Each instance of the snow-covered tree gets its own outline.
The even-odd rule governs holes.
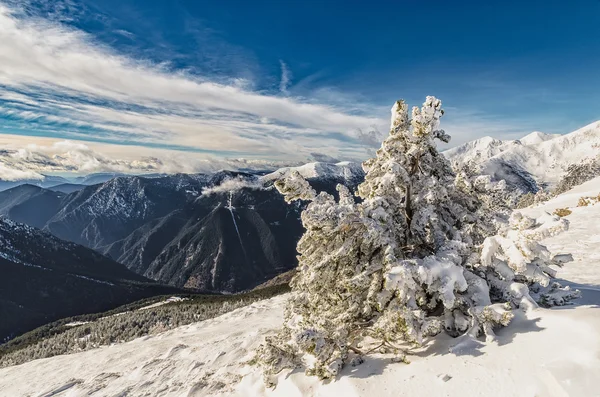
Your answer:
[[[450,138],[438,125],[443,112],[440,100],[428,96],[422,107],[413,109],[409,119],[407,104],[400,100],[393,106],[390,132],[375,157],[362,164],[366,175],[356,194],[363,200],[357,203],[346,187],[338,185],[339,199],[324,192],[317,194],[297,172],[275,184],[287,201],[306,200],[311,202],[302,214],[302,222],[306,230],[298,244],[299,260],[298,273],[292,281],[292,293],[285,312],[284,325],[278,334],[266,339],[259,349],[257,358],[270,383],[273,375],[285,368],[303,364],[308,366],[308,373],[324,378],[334,377],[347,362],[359,363],[369,347],[396,353],[398,359],[403,360],[402,347],[420,344],[424,338],[445,331],[454,336],[466,333],[474,337],[484,334],[490,338],[494,337],[493,327],[508,324],[512,316],[509,303],[493,303],[487,276],[497,270],[497,262],[479,264],[478,247],[491,232],[481,229],[480,199],[470,190],[456,187],[456,178],[446,158],[437,151],[435,139],[448,142]]]
[[[459,190],[464,193],[468,200],[467,207],[470,212],[478,219],[471,227],[473,228],[472,234],[476,244],[481,243],[485,237],[495,234],[499,229],[503,225],[507,222],[512,210],[516,205],[521,195],[519,191],[510,188],[504,180],[495,181],[490,175],[482,174],[479,166],[474,162],[454,165],[456,175],[454,183]]]
[[[552,257],[550,252],[540,241],[564,231],[568,228],[568,220],[555,215],[545,214],[535,220],[516,211],[511,216],[509,222],[501,229],[497,235],[486,238],[483,244],[479,267],[486,273],[485,277],[489,282],[492,294],[496,300],[503,300],[511,303],[516,307],[522,307],[526,309],[537,307],[536,301],[548,306],[563,305],[569,301],[580,296],[579,291],[563,287],[556,283],[551,283],[551,279],[556,276],[556,272],[550,265],[560,266],[573,258],[564,254]]]

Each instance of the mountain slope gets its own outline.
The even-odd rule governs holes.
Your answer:
[[[75,192],[83,189],[87,185],[79,184],[66,183],[62,184],[50,187],[49,190],[50,190],[57,192],[61,192],[67,194]]]
[[[96,250],[125,265],[131,270],[164,283],[198,289],[233,292],[251,288],[296,265],[296,244],[302,231],[299,215],[303,207],[300,203],[288,205],[273,187],[274,181],[295,170],[306,176],[315,189],[337,195],[336,184],[342,183],[354,188],[363,179],[364,174],[359,164],[345,162],[336,164],[311,163],[301,167],[285,168],[266,175],[224,171],[209,175],[175,175],[151,178],[137,177],[117,177],[98,185],[88,186],[68,194],[41,189],[33,186],[20,186],[6,193],[0,191],[0,213],[43,229],[62,239],[74,242]]]
[[[10,180],[4,180],[0,179],[0,191],[10,189],[24,184],[28,184],[44,188],[49,188],[61,184],[70,182],[66,179],[58,176],[53,176],[43,175],[41,179],[37,179],[17,180],[16,181]]]
[[[503,141],[486,137],[443,152],[454,163],[465,163],[471,161],[479,165],[484,173],[491,175],[498,179],[505,179],[514,186],[524,191],[536,191],[541,187],[554,187],[566,173],[569,166],[596,159],[600,154],[600,121],[564,135],[546,134],[535,132],[519,140],[511,141]]]
[[[2,275],[0,281],[0,339],[27,331],[37,326],[59,318],[73,315],[107,310],[113,307],[141,298],[171,292],[177,289],[158,285],[145,278],[130,271],[125,267],[87,248],[61,240],[47,233],[0,217],[0,268]]]
[[[302,232],[299,216],[299,206],[288,206],[274,189],[258,191],[243,189],[234,194],[230,202],[226,194],[200,198],[195,204],[187,222],[180,231],[149,266],[146,276],[163,282],[182,287],[233,292],[251,288],[282,272],[293,268],[296,264],[296,257],[295,245]]]
[[[260,178],[265,181],[273,181],[281,178],[289,174],[293,171],[296,171],[306,179],[311,180],[319,180],[323,181],[330,180],[334,180],[340,183],[346,183],[355,184],[364,178],[364,172],[360,163],[352,162],[340,162],[335,164],[320,162],[314,162],[296,167],[285,167],[277,170]]]
[[[25,184],[6,190],[0,192],[0,214],[18,222],[21,222],[39,228],[43,227],[50,218],[60,209],[64,195],[63,193],[51,191],[34,185]]]
[[[118,177],[99,185],[89,186],[66,197],[62,207],[46,224],[44,229],[63,239],[76,242],[95,249],[108,245],[126,237],[134,230],[140,227],[149,221],[166,215],[175,210],[187,201],[190,191],[197,191],[200,185],[198,180],[191,176],[185,175],[176,175],[168,178],[147,179],[140,177]]]
[[[129,269],[139,274],[145,274],[150,265],[162,251],[167,244],[169,244],[180,231],[188,220],[187,214],[181,210],[176,210],[164,217],[152,220],[135,230],[125,238],[117,241],[105,247],[101,247],[100,250],[110,257],[121,263],[126,264]]]

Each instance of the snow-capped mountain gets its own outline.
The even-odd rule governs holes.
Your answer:
[[[80,314],[104,311],[123,304],[146,297],[178,291],[174,288],[160,285],[130,271],[124,266],[92,250],[79,245],[61,240],[38,229],[0,217],[0,316],[0,340],[26,331],[59,318]]]
[[[566,173],[569,166],[596,159],[600,152],[600,122],[596,122],[565,135],[549,134],[534,132],[518,140],[506,141],[485,137],[445,151],[444,154],[455,164],[472,162],[479,165],[484,173],[491,175],[498,179],[505,179],[514,186],[524,191],[536,191],[542,187],[554,187]]]
[[[336,180],[340,183],[346,182],[349,183],[356,183],[364,178],[364,172],[360,163],[354,162],[324,163],[325,162],[314,162],[296,167],[285,167],[277,170],[264,176],[262,180],[269,181],[279,179],[296,170],[300,175],[306,179],[313,180],[317,179],[324,180]]]

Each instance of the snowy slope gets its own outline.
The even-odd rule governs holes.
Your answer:
[[[561,136],[560,134],[551,134],[535,131],[518,140],[524,145],[529,145],[538,144],[555,138]]]
[[[257,368],[244,364],[252,359],[252,351],[264,337],[280,325],[286,295],[253,304],[214,319],[179,328],[165,333],[73,355],[54,357],[0,370],[0,395],[107,396],[123,395],[138,396],[389,396],[600,396],[597,379],[600,369],[600,258],[597,247],[600,242],[600,205],[576,208],[579,197],[599,195],[600,191],[600,177],[537,207],[522,211],[533,214],[571,206],[570,230],[544,241],[554,253],[572,252],[575,260],[559,270],[559,276],[583,291],[583,297],[576,305],[555,309],[539,309],[526,315],[520,311],[509,327],[498,331],[499,343],[472,345],[452,354],[447,350],[460,341],[449,337],[427,345],[408,356],[412,364],[391,363],[388,356],[372,353],[361,366],[345,368],[343,377],[334,382],[323,384],[299,371],[281,373],[276,390],[265,390]]]
[[[573,212],[566,217],[570,223],[568,232],[565,236],[559,235],[548,239],[543,242],[553,252],[571,252],[575,260],[559,271],[559,277],[567,280],[566,284],[570,284],[583,291],[583,300],[586,301],[600,294],[600,252],[598,248],[600,244],[600,204],[584,207],[576,207],[580,197],[598,196],[600,192],[600,177],[599,177],[574,188],[540,205],[520,211],[534,217],[545,211],[552,212],[559,208],[568,208]],[[600,304],[600,298],[593,303]]]
[[[298,171],[305,179],[313,179],[317,178],[322,179],[338,179],[352,182],[358,179],[362,179],[364,175],[361,164],[353,162],[326,163],[324,162],[313,162],[297,167],[289,167],[281,168],[273,172],[262,177],[263,181],[270,181],[279,179],[293,171]]]
[[[515,141],[503,141],[487,137],[479,139],[445,151],[444,154],[454,163],[473,161],[480,164],[485,173],[492,175],[500,170],[503,174],[507,169],[511,172],[524,173],[531,176],[538,186],[554,186],[566,172],[568,166],[596,158],[600,153],[600,121],[588,125],[573,132],[563,135],[546,134],[535,132]]]
[[[506,141],[486,136],[473,141],[468,142],[456,147],[444,151],[443,153],[452,163],[466,163],[471,161],[480,162],[486,161],[508,149],[511,147],[520,145],[519,141]]]

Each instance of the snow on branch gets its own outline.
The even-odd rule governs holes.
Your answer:
[[[309,374],[325,379],[337,376],[345,365],[360,363],[373,348],[395,353],[396,361],[406,361],[404,350],[440,333],[495,339],[494,328],[508,324],[513,316],[511,309],[517,306],[536,307],[535,298],[542,299],[544,291],[532,298],[528,286],[547,287],[553,274],[548,251],[538,242],[543,238],[566,229],[566,221],[556,217],[537,221],[515,214],[497,236],[492,236],[508,217],[492,215],[499,208],[505,208],[495,194],[483,194],[492,183],[469,175],[455,176],[447,159],[437,151],[434,140],[448,141],[450,137],[439,128],[442,115],[441,100],[428,96],[421,108],[413,108],[410,119],[405,101],[397,101],[392,108],[390,132],[373,158],[362,163],[367,176],[355,193],[363,200],[357,203],[346,186],[338,186],[339,200],[324,191],[318,194],[297,172],[274,184],[288,203],[298,199],[310,201],[301,217],[305,232],[298,244],[299,262],[282,328],[277,335],[267,339],[257,352],[257,362],[261,364],[268,384],[275,385],[275,375],[285,368],[305,365]],[[557,286],[561,293],[544,298],[547,303],[567,301],[571,297]],[[500,197],[503,187],[494,185]]]

